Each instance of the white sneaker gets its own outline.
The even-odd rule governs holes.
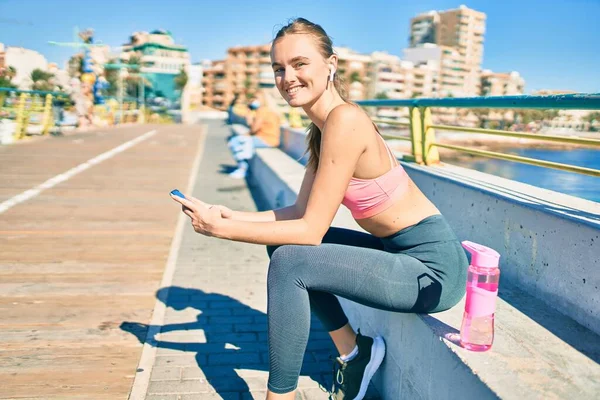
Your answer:
[[[229,174],[230,177],[236,179],[244,179],[246,176],[246,172],[248,172],[244,169],[238,168]]]

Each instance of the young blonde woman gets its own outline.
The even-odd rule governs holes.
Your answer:
[[[445,219],[413,182],[395,158],[367,114],[345,99],[331,40],[319,25],[298,18],[280,30],[273,41],[271,56],[276,85],[284,99],[293,107],[302,107],[312,122],[308,136],[309,161],[296,203],[288,207],[264,212],[238,212],[219,205],[208,205],[195,198],[172,197],[180,203],[198,233],[230,240],[267,245],[270,258],[267,283],[268,305],[269,374],[267,399],[293,399],[309,335],[311,310],[318,316],[329,333],[340,355],[336,358],[330,399],[362,399],[372,377],[384,359],[385,345],[382,338],[365,336],[351,328],[336,295],[373,308],[406,313],[430,313],[445,310],[455,305],[464,295],[466,278],[467,260],[459,241]],[[349,208],[354,218],[367,233],[329,227],[341,203]]]

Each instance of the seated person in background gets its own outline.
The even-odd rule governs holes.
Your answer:
[[[238,164],[238,168],[228,175],[234,178],[245,179],[249,166],[249,161],[254,155],[256,148],[275,147],[279,146],[280,142],[280,122],[278,114],[264,104],[258,96],[255,96],[250,99],[248,106],[252,112],[247,119],[248,126],[250,127],[249,136],[238,135],[233,137],[228,141],[228,145],[234,156]]]
[[[254,148],[268,147],[278,147],[280,143],[280,122],[279,117],[276,112],[272,110],[266,105],[264,100],[258,96],[250,98],[249,107],[254,112],[247,121],[250,128],[250,134],[253,138]]]

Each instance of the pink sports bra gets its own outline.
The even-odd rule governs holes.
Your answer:
[[[380,213],[392,206],[399,197],[404,193],[408,186],[408,176],[403,168],[395,159],[391,151],[379,133],[378,135],[381,139],[386,147],[391,164],[391,169],[383,175],[373,179],[361,179],[352,177],[343,199],[342,204],[348,208],[355,219],[362,219],[370,217]]]

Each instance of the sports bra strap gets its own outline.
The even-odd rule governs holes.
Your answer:
[[[383,137],[380,133],[377,133],[377,136],[379,136],[385,147],[389,157],[391,165],[391,169],[390,170],[394,168],[394,167],[398,165],[396,160],[395,159],[391,150],[385,141]]]

